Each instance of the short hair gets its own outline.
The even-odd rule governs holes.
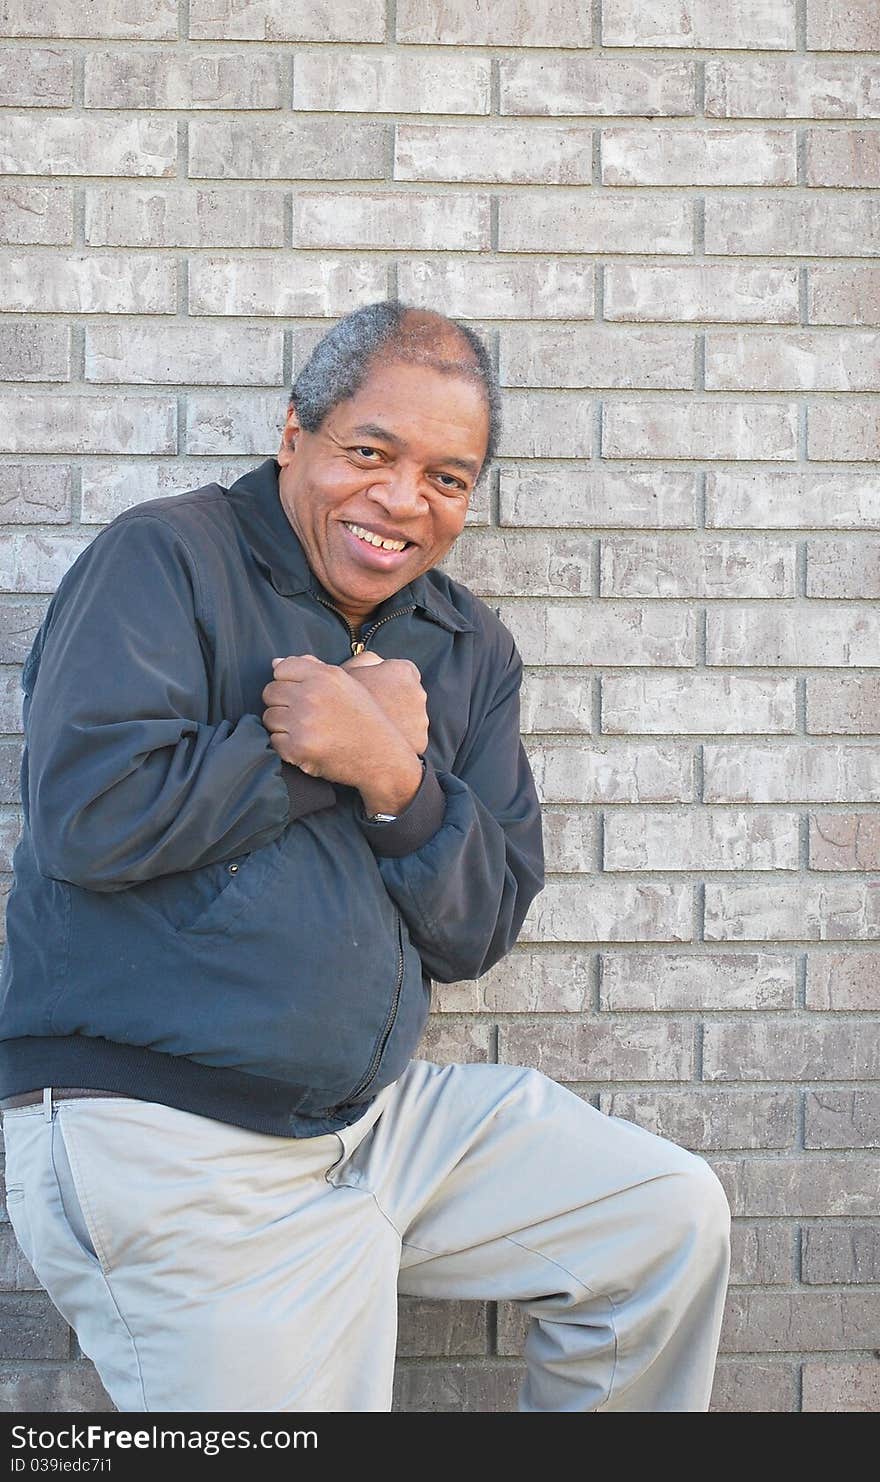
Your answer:
[[[376,358],[428,364],[445,373],[471,376],[479,382],[486,400],[489,422],[487,448],[479,478],[485,473],[497,449],[501,430],[501,395],[498,380],[489,351],[477,333],[465,325],[433,311],[427,311],[393,298],[361,307],[344,317],[318,341],[293,383],[290,399],[303,429],[315,433],[335,406],[357,394]],[[450,352],[450,340],[458,337],[464,342],[460,358]]]

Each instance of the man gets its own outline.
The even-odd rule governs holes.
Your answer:
[[[477,978],[509,951],[544,877],[538,799],[519,736],[520,659],[510,634],[486,606],[437,568],[464,526],[469,499],[497,444],[499,389],[478,336],[439,315],[388,302],[352,313],[321,341],[297,380],[278,455],[226,490],[216,485],[131,508],[100,533],[62,581],[25,667],[24,829],[9,907],[0,1062],[11,1220],[24,1251],[121,1410],[386,1411],[391,1405],[398,1295],[514,1300],[531,1316],[522,1411],[704,1410],[708,1406],[727,1273],[729,1212],[718,1181],[701,1159],[628,1123],[603,1115],[534,1069],[491,1064],[439,1066],[413,1057],[427,1019],[431,982]]]

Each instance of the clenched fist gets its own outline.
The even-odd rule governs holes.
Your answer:
[[[311,654],[273,660],[274,676],[261,693],[266,708],[261,718],[278,755],[310,774],[359,789],[367,812],[400,812],[414,796],[422,779],[422,765],[418,753],[362,682],[342,666],[324,663]]]
[[[340,666],[357,677],[405,737],[417,754],[422,755],[427,748],[429,727],[427,709],[427,695],[420,682],[420,671],[412,661],[405,659],[383,659],[375,653],[365,652],[346,661]]]

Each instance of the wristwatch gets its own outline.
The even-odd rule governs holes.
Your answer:
[[[389,823],[397,820],[397,815],[385,813],[377,813],[367,816],[368,823]]]

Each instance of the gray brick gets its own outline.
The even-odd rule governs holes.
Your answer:
[[[64,326],[47,323],[0,323],[0,379],[11,381],[66,381],[70,374],[70,330]]]
[[[610,1024],[599,1020],[546,1022],[539,1025],[504,1023],[499,1027],[499,1062],[507,1064],[533,1066],[555,1080],[603,1082],[652,1079],[687,1081],[693,1076],[693,1032],[690,1026],[680,1021],[635,1021]]]
[[[822,460],[857,461],[880,459],[880,412],[874,403],[814,404],[809,407],[807,430],[807,451],[809,459]]]
[[[849,1020],[826,1021],[774,1020],[755,1019],[748,1022],[706,1023],[704,1031],[703,1058],[703,1076],[706,1081],[775,1080],[794,1081],[868,1079],[877,1077],[880,1064],[880,1042],[877,1037],[864,1034],[864,1026]],[[831,1103],[828,1109],[829,1118],[842,1115],[852,1122],[858,1110],[849,1093],[839,1093],[846,1098],[835,1115]],[[872,1109],[870,1103],[859,1105],[870,1120]]]
[[[422,304],[458,318],[591,318],[594,311],[594,269],[591,263],[553,259],[521,260],[475,258],[473,262],[430,260],[399,263],[398,272],[398,292],[405,302]]]
[[[545,864],[547,871],[580,874],[590,871],[597,853],[597,819],[579,809],[545,807],[543,811],[543,825]]]
[[[192,393],[188,396],[185,441],[187,453],[212,455],[252,453],[266,458],[278,450],[285,415],[284,396],[280,390],[271,393],[253,392],[237,393],[232,401],[228,393]]]
[[[874,881],[854,880],[784,881],[768,880],[762,883],[708,883],[705,888],[705,940],[872,940],[880,936],[880,894]]]
[[[483,1355],[487,1350],[487,1323],[486,1304],[474,1301],[431,1300],[402,1297],[398,1307],[399,1320],[397,1350],[398,1357]]]
[[[797,529],[803,528],[862,529],[880,528],[880,486],[872,471],[796,471],[763,469],[750,472],[711,471],[707,474],[706,495],[706,524],[713,527],[743,527]]]
[[[718,7],[709,0],[646,0],[636,6],[629,0],[604,0],[602,16],[602,43],[606,46],[628,46],[722,48],[790,48],[795,46],[795,0],[765,0],[728,7]]]
[[[731,1239],[731,1285],[791,1285],[794,1276],[795,1256],[795,1230],[793,1226],[764,1221],[752,1223],[736,1220],[732,1224]]]
[[[607,193],[595,195],[588,191],[577,195],[556,192],[530,197],[522,194],[501,199],[499,203],[499,247],[502,252],[525,251],[587,253],[658,253],[683,256],[691,252],[694,239],[693,208],[689,201],[671,198],[631,199]],[[880,240],[880,213],[878,209],[877,230]]]
[[[146,40],[175,40],[178,32],[178,12],[175,0],[91,0],[86,8],[76,0],[53,0],[49,7],[39,0],[6,0],[3,12],[3,31],[6,36],[43,36],[47,37]]]
[[[737,734],[761,732],[791,733],[797,729],[795,680],[776,676],[751,676],[704,672],[606,675],[602,680],[602,733],[607,734]]]
[[[92,1364],[85,1359],[72,1364],[54,1365],[42,1361],[38,1366],[19,1369],[7,1366],[0,1368],[0,1411],[33,1413],[60,1412],[84,1413],[99,1412],[112,1413],[113,1407]]]
[[[354,194],[296,191],[293,202],[293,246],[307,248],[332,247],[408,250],[482,250],[490,246],[490,201],[488,195],[449,193],[431,195],[419,193],[361,192]]]
[[[283,194],[277,190],[179,187],[166,189],[153,187],[94,186],[86,191],[85,240],[95,246],[184,247],[281,247],[285,242],[285,204]]]
[[[324,317],[343,313],[379,298],[385,291],[385,271],[380,265],[341,258],[316,257],[305,260],[285,255],[284,260],[265,258],[200,258],[191,263],[189,283],[190,314],[248,315]]]
[[[399,1365],[395,1373],[392,1408],[396,1413],[515,1413],[516,1397],[523,1376],[521,1367],[496,1362],[488,1364],[413,1364]]]
[[[121,273],[118,258],[108,254],[80,254],[17,253],[8,257],[3,264],[5,305],[6,310],[68,313],[174,313],[177,295],[174,265],[170,260],[144,254],[132,259],[128,271]]]
[[[0,1360],[57,1360],[67,1358],[69,1349],[69,1328],[45,1294],[25,1293],[0,1295]]]
[[[523,6],[519,0],[496,0],[492,7],[476,6],[466,0],[398,0],[396,12],[396,38],[400,42],[457,46],[475,45],[579,47],[590,47],[592,38],[592,0],[558,0],[552,8]]]
[[[867,62],[859,66],[850,58],[772,58],[746,57],[735,59],[709,59],[706,64],[705,109],[708,116],[726,118],[745,117],[766,118],[872,118],[880,114],[880,68]]]
[[[837,1362],[806,1362],[803,1367],[803,1396],[802,1409],[804,1413],[830,1412],[834,1413],[877,1412],[880,1408],[880,1365],[874,1360],[846,1364]]]
[[[177,157],[177,133],[173,121],[116,117],[34,117],[13,115],[6,117],[0,116],[0,169],[12,174],[166,176],[174,173]]]
[[[527,749],[539,792],[545,802],[603,803],[622,802],[668,802],[690,800],[694,795],[691,758],[686,750],[674,744],[636,744],[588,745],[582,741],[575,746],[563,743],[532,742]]]
[[[875,1343],[877,1325],[880,1320],[880,1293],[852,1292],[798,1292],[788,1293],[733,1290],[729,1292],[720,1344],[722,1352],[785,1352],[842,1350],[868,1347]]]
[[[880,1185],[878,1181],[876,1156],[827,1155],[816,1153],[790,1157],[773,1156],[765,1158],[753,1155],[738,1160],[713,1158],[712,1166],[724,1185],[734,1215],[759,1217],[834,1216],[875,1216],[880,1214]]]
[[[590,1010],[592,999],[589,957],[581,950],[572,951],[548,946],[519,946],[480,978],[452,984],[434,983],[431,1009],[442,1012],[493,1013],[547,1012],[580,1013]]]
[[[11,871],[13,852],[21,836],[22,824],[20,817],[0,817],[0,870],[6,872]],[[19,673],[15,671],[4,671],[4,673]],[[12,729],[10,726],[3,729]]]
[[[498,453],[503,457],[530,458],[573,458],[589,456],[594,443],[594,425],[593,406],[589,400],[573,392],[559,391],[512,391],[505,392],[502,438]]]
[[[490,59],[481,56],[439,55],[422,56],[405,52],[377,54],[329,49],[316,52],[302,52],[294,57],[294,108],[301,110],[377,113],[403,113],[486,114],[490,111]]]
[[[809,816],[809,867],[814,870],[856,870],[860,871],[880,869],[880,814],[873,812],[860,813],[824,813]]]
[[[799,862],[799,814],[792,812],[766,812],[706,807],[686,809],[678,805],[671,809],[614,811],[605,820],[603,866],[605,871],[796,870]]]
[[[6,592],[53,592],[64,574],[90,541],[79,538],[38,533],[17,533],[13,532],[0,538],[0,585]]]
[[[233,379],[236,385],[271,385],[281,383],[283,371],[283,335],[281,330],[195,323],[177,325],[104,325],[86,330],[85,379],[92,382],[145,384],[227,384]]]
[[[0,243],[16,245],[66,245],[73,240],[73,192],[68,186],[37,186],[15,182],[0,185]]]
[[[796,548],[794,542],[768,539],[718,539],[657,535],[653,536],[607,537],[601,541],[600,595],[615,597],[793,597],[796,593]]]
[[[880,951],[850,949],[845,951],[807,952],[806,997],[805,1001],[807,1009],[840,1011],[859,1010],[871,1011],[880,1010]]]
[[[176,452],[176,405],[170,397],[127,396],[124,401],[114,396],[67,396],[55,402],[56,419],[47,422],[44,396],[19,394],[0,396],[0,451],[18,453],[165,453]]]
[[[394,180],[409,181],[488,182],[515,184],[541,183],[551,185],[589,184],[592,177],[593,130],[589,128],[500,124],[434,125],[395,125]]]
[[[110,521],[124,510],[147,500],[181,493],[211,482],[218,482],[227,488],[247,469],[253,467],[253,458],[249,457],[239,466],[234,459],[177,459],[160,462],[114,460],[111,464],[86,464],[82,471],[81,520],[87,524],[102,524]]]
[[[266,122],[251,120],[192,120],[189,127],[189,171],[190,177],[256,179],[383,179],[386,131],[383,123],[336,120],[315,120],[286,117]]]
[[[880,628],[877,612],[860,604],[823,610],[821,605],[793,605],[783,608],[777,605],[722,608],[709,612],[707,620],[707,663],[729,665],[871,665],[877,662],[877,645]]]
[[[642,116],[693,114],[695,104],[695,79],[693,63],[658,58],[625,60],[604,57],[600,60],[520,56],[500,61],[500,113],[509,115],[558,116],[570,115],[617,116],[630,114]]]
[[[485,596],[515,593],[530,596],[570,596],[589,593],[593,542],[587,537],[569,537],[563,550],[549,542],[543,535],[526,532],[473,530],[465,532],[442,562],[442,569],[454,579],[465,583],[477,594]]]
[[[726,1009],[778,1010],[795,1006],[796,960],[791,953],[733,951],[711,952],[705,950],[690,952],[665,951],[660,953],[618,951],[600,956],[600,1008],[610,1011],[641,1009],[649,1010]]]
[[[812,265],[808,271],[808,321],[815,324],[848,325],[880,325],[880,265],[860,265],[843,263],[830,265]]]
[[[578,876],[573,878],[551,879],[528,913],[521,935],[522,941],[689,941],[692,936],[692,906],[690,885],[622,881],[591,876]]]
[[[19,780],[22,754],[21,742],[17,741],[0,741],[0,804],[18,804],[20,800]]]
[[[675,1091],[624,1091],[600,1094],[599,1108],[607,1114],[627,1120],[691,1150],[708,1151],[731,1149],[788,1149],[793,1146],[796,1132],[796,1101],[794,1092],[767,1092],[717,1091],[703,1089]],[[761,1264],[761,1253],[765,1247],[763,1227],[756,1226],[751,1229],[751,1242],[748,1246],[749,1274],[739,1276],[740,1281],[788,1280],[792,1267],[790,1255],[791,1237],[787,1237],[785,1275],[767,1276]],[[779,1264],[778,1257],[767,1255],[767,1263],[776,1271]],[[778,1248],[770,1239],[769,1249],[774,1252]]]
[[[667,266],[620,264],[609,264],[605,271],[605,317],[611,320],[640,321],[716,322],[733,321],[781,324],[798,322],[798,273],[796,268],[748,264],[704,263]]]
[[[796,407],[784,404],[693,401],[672,401],[664,398],[645,402],[609,402],[603,406],[602,453],[605,458],[668,458],[793,460],[796,456],[797,434]]]
[[[638,126],[603,129],[601,143],[601,177],[603,185],[618,186],[651,185],[719,186],[754,185],[774,186],[795,185],[797,176],[796,135],[792,128],[738,129],[733,127],[649,128]]]
[[[796,1364],[779,1362],[767,1363],[751,1360],[741,1362],[722,1358],[717,1363],[709,1410],[715,1413],[785,1413],[798,1411],[798,1372]]]
[[[876,734],[880,729],[880,675],[868,675],[861,673],[841,677],[832,675],[807,679],[806,692],[807,732],[815,734]]]
[[[707,743],[704,748],[705,785],[704,798],[705,802],[875,802],[877,792],[877,756],[874,748],[856,744],[786,741],[783,745],[738,743],[730,745]]]
[[[694,385],[694,336],[672,331],[644,330],[636,337],[629,330],[599,326],[512,326],[504,331],[501,342],[501,377],[503,385],[543,387],[604,387],[628,389],[679,389]]]
[[[18,602],[0,596],[0,663],[22,663],[27,657],[45,613],[47,601],[34,601]]]
[[[23,729],[22,698],[20,683],[21,672],[17,667],[12,669],[3,668],[0,672],[0,731],[7,733],[21,733]],[[6,820],[0,820],[0,868],[11,868],[10,863],[4,866],[2,862],[4,855],[3,842],[6,824]]]
[[[85,107],[107,109],[239,109],[270,109],[283,107],[285,100],[281,57],[247,55],[240,50],[226,55],[206,53],[176,56],[165,51],[138,50],[124,52],[97,51],[85,56]]]
[[[572,602],[564,599],[541,603],[524,601],[501,605],[502,620],[510,626],[520,646],[524,664],[654,665],[689,666],[695,661],[695,614],[682,603],[670,602],[645,608],[633,603]]]
[[[880,205],[869,198],[834,199],[786,197],[753,193],[743,199],[724,195],[707,197],[705,216],[705,251],[712,255],[837,257],[870,256],[880,251]]]
[[[571,469],[507,468],[501,469],[499,524],[540,527],[610,528],[635,526],[643,528],[677,526],[693,528],[696,481],[692,472],[597,469],[585,466]]]
[[[880,1283],[880,1224],[868,1224],[849,1226],[830,1222],[819,1221],[805,1225],[803,1233],[802,1264],[802,1278],[805,1283],[822,1285]]]
[[[70,521],[72,478],[70,466],[41,462],[32,464],[5,463],[0,468],[0,521],[5,524],[18,523],[64,523]]]
[[[880,1089],[848,1090],[805,1092],[805,1146],[818,1148],[880,1148]],[[852,1038],[857,1041],[860,1029],[866,1044],[864,1049],[853,1048],[855,1076],[866,1062],[872,1064],[869,1047],[878,1038],[870,1026],[846,1023],[840,1027],[849,1030]],[[845,1073],[830,1078],[847,1079]]]
[[[808,48],[823,51],[859,51],[880,49],[880,18],[873,0],[807,0],[806,19],[806,42]]]
[[[73,103],[73,56],[58,49],[0,47],[0,96],[5,107],[65,108]]]
[[[716,331],[706,335],[705,383],[708,390],[735,391],[871,391],[880,388],[880,335],[868,331],[854,330],[836,332],[829,330],[775,330],[762,333],[753,330],[748,332]]]
[[[419,1051],[421,1057],[439,1064],[458,1063],[487,1063],[492,1061],[492,1026],[488,1023],[473,1021],[451,1022],[432,1016],[429,1020]]]
[[[195,39],[279,41],[382,41],[385,36],[385,6],[382,0],[333,0],[332,6],[291,5],[288,0],[191,0],[189,36]]]
[[[42,1287],[35,1274],[20,1248],[11,1227],[0,1227],[0,1290],[16,1292],[21,1291],[41,1291]]]
[[[580,732],[587,733],[591,732],[592,684],[589,676],[577,671],[541,670],[525,670],[521,692],[521,728],[524,733],[557,732]]]

